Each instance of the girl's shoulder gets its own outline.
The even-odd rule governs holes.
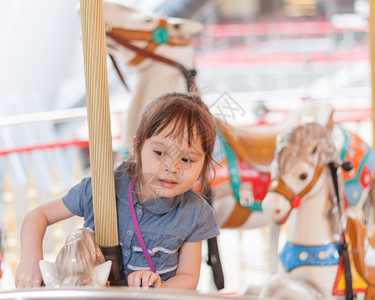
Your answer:
[[[186,198],[188,198],[194,201],[197,201],[201,202],[199,201],[206,202],[208,204],[207,202],[202,196],[192,189],[187,190],[183,195]]]
[[[195,242],[210,238],[219,235],[219,232],[214,211],[210,204],[200,195],[196,192],[192,190],[188,190],[185,194],[186,207],[182,207],[184,211],[183,215],[185,219],[188,218],[192,219],[190,230],[191,228],[191,233],[185,241],[188,242]]]
[[[213,209],[212,208],[208,202],[199,194],[195,191],[191,189],[180,195],[181,197],[181,203],[185,206],[195,207],[195,210],[201,210],[210,211]]]

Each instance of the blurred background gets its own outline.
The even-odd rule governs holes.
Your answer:
[[[164,0],[130,1],[115,1],[136,9],[200,21],[204,27],[203,31],[193,38],[198,87],[206,103],[214,103],[224,95],[234,100],[244,112],[228,122],[241,126],[257,126],[277,123],[290,111],[308,99],[327,101],[335,107],[335,121],[356,132],[372,146],[371,101],[371,70],[369,44],[369,4],[367,0],[187,0],[180,1]],[[14,289],[14,271],[19,259],[19,232],[23,216],[33,207],[61,196],[81,178],[90,174],[88,155],[88,141],[80,19],[76,9],[78,0],[1,0],[0,5],[0,102],[0,226],[2,230],[1,245],[5,259],[2,265],[3,276],[0,282],[1,290]],[[268,228],[251,230],[222,230],[219,242],[228,293],[238,291],[249,282],[261,283],[269,276],[268,245]],[[121,151],[121,134],[137,78],[133,69],[120,65],[130,87],[130,91],[125,90],[113,66],[108,62],[113,144],[114,152]],[[68,231],[82,222],[76,220],[53,226],[47,232],[45,250],[53,260]],[[214,291],[209,269],[203,261],[199,291]]]

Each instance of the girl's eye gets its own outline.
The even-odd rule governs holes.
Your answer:
[[[154,151],[154,153],[158,156],[162,156],[165,154],[163,152],[159,151]]]
[[[191,159],[187,158],[182,158],[182,161],[186,163],[192,163],[193,161]]]

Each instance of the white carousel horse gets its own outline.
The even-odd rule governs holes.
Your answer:
[[[132,144],[132,140],[143,109],[149,102],[167,92],[188,92],[186,77],[193,75],[194,63],[194,47],[190,37],[201,32],[203,27],[200,23],[190,20],[170,17],[143,12],[115,3],[104,1],[104,15],[106,24],[107,44],[107,49],[110,54],[119,59],[125,64],[136,70],[137,84],[129,108],[124,139],[125,148]],[[154,56],[150,60],[150,54]]]
[[[267,195],[262,204],[264,213],[268,215],[278,224],[283,224],[289,218],[287,242],[280,255],[281,260],[286,273],[273,275],[261,289],[259,296],[287,299],[344,299],[345,290],[342,285],[342,261],[340,261],[339,248],[340,233],[345,226],[346,214],[350,211],[358,216],[361,212],[365,200],[370,196],[369,192],[374,182],[375,161],[373,152],[359,137],[334,125],[328,109],[326,116],[320,115],[313,119],[292,129],[289,133],[278,140],[276,152],[271,171],[272,180]],[[350,172],[338,173],[338,185],[345,191],[342,201],[336,200],[328,163],[338,164],[342,160],[351,161],[354,166]],[[353,275],[353,282],[360,285],[352,287],[355,293],[363,291],[363,282]],[[349,207],[340,213],[340,208]]]
[[[112,263],[110,260],[106,261],[98,245],[96,244],[93,231],[87,228],[81,228],[70,233],[67,238],[65,244],[58,254],[54,263],[42,259],[39,264],[42,275],[43,281],[47,287],[57,288],[62,287],[83,286],[102,287],[106,286]]]

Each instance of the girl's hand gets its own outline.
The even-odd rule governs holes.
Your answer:
[[[128,285],[130,287],[156,287],[156,288],[161,286],[161,279],[159,275],[158,274],[151,271],[137,271],[130,274],[127,279]]]
[[[26,261],[21,259],[21,260],[16,272],[15,283],[15,287],[20,288],[40,287],[40,286],[42,282],[42,278],[39,267],[39,259],[35,259],[29,260]]]

